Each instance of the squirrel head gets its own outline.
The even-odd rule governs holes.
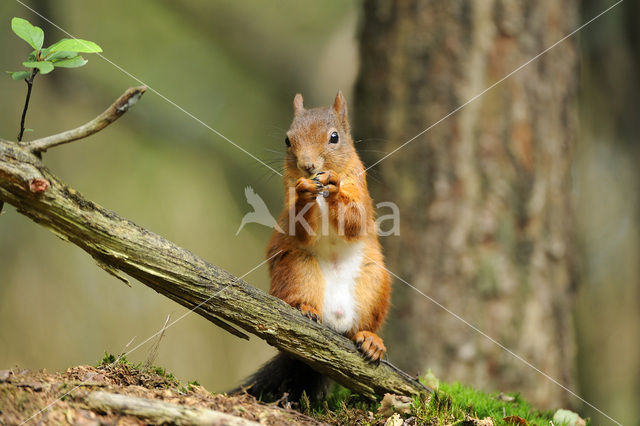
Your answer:
[[[287,147],[285,162],[285,170],[291,178],[308,177],[320,171],[329,170],[342,171],[349,167],[355,158],[359,163],[350,133],[347,105],[346,101],[341,91],[339,91],[332,106],[309,109],[304,108],[302,94],[297,94],[293,100],[294,112],[294,118],[285,140]]]

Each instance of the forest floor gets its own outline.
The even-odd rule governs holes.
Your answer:
[[[49,373],[45,371],[15,370],[0,370],[0,424],[7,425],[20,424],[44,408],[50,407],[33,417],[34,423],[69,425],[136,425],[149,424],[143,419],[120,412],[97,410],[88,403],[89,394],[100,391],[178,404],[182,406],[206,408],[269,425],[297,424],[314,426],[320,422],[289,408],[265,404],[248,395],[231,396],[210,393],[205,388],[194,383],[182,385],[172,375],[157,367],[146,369],[120,362],[98,366],[79,366],[70,368],[62,373]]]
[[[0,425],[19,425],[28,419],[38,424],[85,425],[136,425],[162,423],[181,423],[176,421],[168,421],[159,414],[133,414],[131,408],[97,407],[91,396],[104,392],[155,402],[160,401],[196,410],[207,409],[235,416],[239,424],[254,422],[266,425],[280,425],[297,424],[304,425],[339,424],[401,426],[408,425],[475,425],[484,426],[506,424],[531,425],[550,425],[553,416],[551,412],[540,412],[533,409],[516,395],[486,394],[458,384],[439,384],[434,377],[427,379],[432,387],[441,388],[436,393],[422,400],[387,394],[381,401],[367,401],[338,386],[322,403],[315,406],[304,400],[299,403],[290,403],[284,398],[273,404],[263,403],[248,395],[213,394],[195,382],[183,384],[162,368],[132,364],[125,360],[116,361],[112,355],[107,355],[98,366],[75,366],[61,373],[24,370],[0,370]]]

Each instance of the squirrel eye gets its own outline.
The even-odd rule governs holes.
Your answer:
[[[287,147],[290,147],[291,145],[290,139],[287,137],[285,137],[285,143]]]
[[[331,133],[329,143],[335,144],[338,143],[339,139],[338,133],[334,131],[334,132]]]

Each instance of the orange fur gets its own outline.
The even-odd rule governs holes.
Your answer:
[[[320,209],[315,198],[323,197],[322,192],[327,191],[329,225],[335,233],[348,242],[364,242],[364,254],[355,283],[354,295],[358,313],[356,325],[344,334],[354,340],[368,359],[379,361],[386,350],[382,341],[375,333],[383,322],[389,306],[391,280],[387,271],[383,268],[383,254],[374,228],[374,213],[372,201],[368,191],[364,169],[353,145],[344,97],[339,93],[332,107],[305,110],[301,94],[295,96],[294,103],[294,119],[287,135],[291,145],[287,150],[284,179],[285,193],[285,208],[279,219],[279,224],[286,234],[274,231],[268,246],[269,258],[280,251],[269,263],[271,278],[270,293],[306,313],[316,314],[322,319],[325,283],[320,264],[314,254],[314,248],[323,230]],[[290,235],[290,215],[299,215],[306,208],[304,218],[309,225],[309,230],[296,222],[295,235]],[[339,142],[334,144],[328,143],[333,132],[339,134]],[[315,180],[310,179],[318,172],[325,172],[318,175]]]

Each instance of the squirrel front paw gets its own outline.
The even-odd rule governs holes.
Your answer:
[[[298,197],[306,201],[311,201],[315,199],[319,193],[323,192],[323,185],[317,181],[313,179],[309,179],[301,177],[297,180],[295,188]]]
[[[322,190],[325,197],[335,194],[339,191],[341,180],[338,174],[332,170],[327,171],[319,172],[312,179],[322,185]]]
[[[386,348],[381,338],[373,332],[367,331],[358,331],[351,339],[356,345],[358,349],[363,355],[366,360],[376,363],[380,362],[386,352]]]
[[[303,315],[316,322],[321,322],[321,317],[319,312],[317,309],[310,305],[305,303],[302,303],[295,306],[298,310],[300,310]]]

